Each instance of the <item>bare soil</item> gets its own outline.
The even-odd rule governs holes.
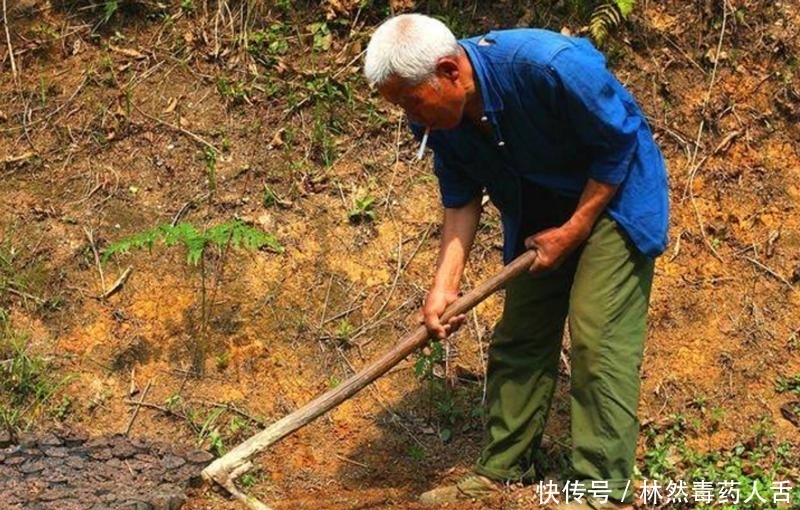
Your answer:
[[[61,411],[37,414],[34,429],[48,430],[64,422],[97,437],[126,431],[136,401],[143,400],[130,434],[205,448],[217,455],[352,375],[412,329],[434,267],[441,214],[430,154],[419,164],[401,114],[381,101],[360,76],[360,51],[389,8],[348,2],[275,2],[245,10],[241,3],[124,2],[108,21],[84,2],[20,0],[7,2],[9,37],[0,50],[0,255],[14,254],[13,274],[0,289],[0,302],[16,330],[29,333],[29,350],[50,360],[58,377],[73,376],[54,398]],[[632,16],[603,47],[614,71],[642,103],[667,159],[671,185],[672,216],[669,248],[658,260],[643,374],[641,458],[648,452],[647,434],[682,417],[684,440],[699,451],[725,450],[748,441],[766,426],[776,440],[797,444],[798,428],[783,410],[792,398],[775,383],[800,373],[800,123],[800,5],[795,1],[668,2],[639,2]],[[256,458],[248,491],[278,509],[415,508],[418,493],[469,471],[480,445],[483,356],[503,298],[498,294],[479,306],[447,352],[450,387],[417,376],[418,357],[409,358],[365,391]],[[201,267],[187,263],[185,249],[159,244],[98,263],[94,254],[128,236],[165,224],[187,222],[202,230],[236,219],[276,236],[284,251],[208,250]],[[523,16],[534,25],[579,32],[586,19],[548,4],[527,12],[515,2],[431,2],[416,7],[446,17],[461,35],[514,24]],[[466,277],[468,288],[499,270],[501,234],[496,214],[489,206]],[[569,434],[564,384],[551,417],[547,456],[555,466]],[[185,509],[239,508],[221,491],[206,486],[192,493]],[[500,495],[492,508],[538,508],[533,489]],[[98,299],[130,266],[133,272],[116,293]],[[194,375],[198,343],[205,346],[201,376]]]

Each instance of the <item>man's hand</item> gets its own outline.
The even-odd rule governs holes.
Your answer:
[[[529,270],[533,273],[540,273],[557,269],[566,259],[590,234],[590,230],[586,229],[582,230],[571,228],[568,223],[560,227],[545,230],[525,238],[525,248],[537,251],[537,256]]]
[[[553,270],[559,267],[573,251],[577,249],[590,235],[595,223],[616,193],[618,186],[597,181],[589,178],[582,193],[575,211],[568,221],[559,227],[548,229],[537,233],[525,239],[525,248],[537,251],[536,259],[530,268],[531,272],[537,273]]]
[[[425,325],[430,335],[435,338],[440,339],[444,339],[451,334],[458,330],[465,320],[465,315],[463,314],[453,317],[446,323],[441,323],[441,317],[447,307],[458,298],[458,293],[454,291],[449,291],[431,290],[426,299],[419,317],[419,322]]]

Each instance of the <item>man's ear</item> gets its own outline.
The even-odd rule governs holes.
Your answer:
[[[436,74],[444,78],[454,81],[458,80],[460,73],[458,61],[455,57],[446,56],[439,59],[436,65]]]

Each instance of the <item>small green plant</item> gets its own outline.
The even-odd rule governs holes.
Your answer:
[[[212,296],[215,295],[220,281],[224,263],[230,250],[243,248],[253,250],[267,248],[277,252],[282,252],[282,247],[274,236],[245,224],[239,220],[233,220],[202,231],[199,230],[189,223],[165,224],[131,236],[111,244],[104,250],[102,259],[104,263],[112,256],[127,253],[132,250],[145,248],[152,252],[154,246],[158,241],[168,247],[180,245],[186,249],[186,260],[189,265],[200,268],[200,333],[198,338],[193,337],[191,344],[193,373],[200,376],[204,371],[205,355],[209,341],[210,304],[214,299],[208,299],[209,281],[209,273],[206,263],[207,255],[210,251],[216,253],[216,263],[212,272],[213,278],[211,284]]]
[[[111,18],[117,11],[119,7],[119,0],[100,0],[104,11],[102,23],[107,23]]]
[[[412,445],[408,450],[408,456],[414,460],[418,461],[422,461],[425,457],[425,451],[420,446],[416,445]]]
[[[374,221],[376,217],[376,214],[374,210],[374,206],[375,198],[371,196],[367,196],[365,197],[356,199],[354,206],[348,213],[348,218],[351,223],[360,223],[366,221]]]
[[[256,476],[249,472],[244,474],[238,479],[240,483],[243,487],[248,488],[252,487],[256,484],[258,480]]]
[[[290,26],[280,23],[274,23],[265,30],[259,30],[252,32],[248,35],[247,46],[247,51],[258,61],[269,68],[279,62],[281,56],[286,54],[289,50],[288,38],[290,30]]]
[[[225,411],[225,407],[219,407],[212,410],[205,419],[198,434],[197,442],[198,446],[207,446],[209,450],[219,456],[225,454],[225,447],[218,427],[215,426],[215,422]]]
[[[266,208],[270,207],[276,204],[278,201],[277,195],[275,193],[269,186],[265,185],[264,190],[262,197],[262,206]]]
[[[340,341],[347,342],[350,338],[355,332],[355,327],[345,318],[340,320],[337,326],[336,331],[336,336]]]
[[[414,367],[414,371],[417,377],[427,383],[429,418],[437,426],[439,439],[445,443],[451,440],[455,432],[464,432],[480,422],[482,417],[482,408],[471,401],[472,397],[467,388],[453,388],[435,374],[435,368],[443,363],[445,359],[444,347],[439,340],[431,342],[430,347],[420,352]]]
[[[776,380],[775,385],[775,391],[778,393],[792,393],[796,395],[800,396],[800,373],[799,373],[792,376],[788,377],[779,376]]]
[[[164,404],[165,409],[170,412],[175,411],[182,402],[182,398],[181,395],[176,393],[171,395],[165,399]]]
[[[210,147],[205,147],[203,153],[203,161],[205,162],[208,187],[210,192],[211,197],[216,191],[216,167],[218,154],[216,150]]]
[[[215,364],[218,372],[223,372],[229,367],[230,363],[230,353],[226,351],[220,354],[215,357]]]
[[[231,81],[225,77],[219,77],[216,82],[217,89],[221,96],[226,99],[231,101],[234,104],[240,104],[246,101],[249,95],[247,86],[241,82],[235,82]]]
[[[308,29],[311,34],[313,39],[312,44],[312,49],[317,52],[322,52],[327,51],[330,49],[332,41],[332,35],[327,23],[323,22],[308,24]]]

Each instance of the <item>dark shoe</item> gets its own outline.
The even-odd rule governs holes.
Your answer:
[[[465,477],[455,484],[442,486],[435,488],[420,495],[419,501],[424,504],[440,504],[459,501],[484,499],[498,493],[502,486],[499,482],[490,479],[481,475],[473,474]]]

